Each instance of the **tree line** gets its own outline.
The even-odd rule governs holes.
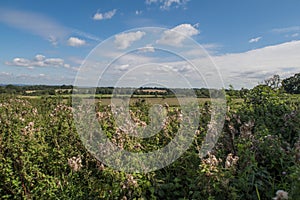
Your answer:
[[[131,88],[129,87],[125,88],[103,87],[92,88],[92,87],[81,88],[77,88],[71,85],[17,85],[9,84],[7,85],[0,85],[0,94],[13,94],[29,96],[50,95],[63,95],[72,94],[77,92],[87,94],[96,94],[111,95],[115,94],[134,95],[151,95],[155,97],[175,97],[175,94],[179,94],[184,96],[188,96],[195,95],[199,98],[210,98],[210,92],[214,92],[211,89],[203,88],[183,89],[185,88],[172,88],[174,89],[166,88],[151,87]],[[273,89],[279,89],[283,92],[291,94],[300,94],[300,73],[298,73],[282,80],[280,79],[279,75],[275,75],[272,77],[264,81],[262,84],[268,86]],[[242,98],[249,90],[245,88],[242,88],[239,90],[234,89],[230,84],[229,89],[225,89],[226,95],[238,98]]]

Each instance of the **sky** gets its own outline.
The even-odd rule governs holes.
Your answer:
[[[75,1],[67,0],[62,1],[54,0],[37,1],[33,0],[2,0],[0,6],[0,84],[47,84],[51,85],[72,84],[111,86],[119,85],[126,86],[140,86],[155,83],[159,86],[190,87],[227,87],[231,85],[235,88],[251,88],[259,83],[275,74],[279,74],[283,78],[288,77],[300,72],[300,1],[294,0],[283,1],[279,0],[246,0],[242,1],[234,0],[223,1],[211,0],[93,0],[86,1],[80,0]]]

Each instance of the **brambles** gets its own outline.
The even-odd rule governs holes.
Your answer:
[[[299,123],[300,115],[299,106],[278,91],[265,86],[260,86],[248,91],[243,102],[237,103],[230,103],[223,131],[215,148],[204,157],[199,156],[199,150],[210,127],[211,104],[207,102],[200,105],[200,123],[195,135],[195,141],[184,155],[169,166],[159,170],[145,174],[134,173],[130,174],[114,170],[97,160],[86,150],[77,134],[73,118],[72,108],[68,102],[57,98],[25,99],[13,97],[3,98],[0,102],[0,199],[143,199],[271,199],[276,195],[276,199],[284,199],[288,195],[289,199],[299,199],[299,181],[300,171],[299,162],[300,154]],[[112,113],[111,106],[96,105],[95,116],[108,138],[114,145],[132,152],[149,152],[165,146],[176,134],[184,117],[179,107],[166,105],[156,107],[151,110],[151,106],[144,101],[138,101],[130,107],[130,116],[119,116],[123,126],[118,127]],[[156,129],[151,137],[143,138],[134,137],[136,129],[145,130]],[[157,118],[153,117],[156,113],[163,113]],[[153,127],[148,127],[151,121],[155,122]],[[83,124],[83,129],[89,125]]]

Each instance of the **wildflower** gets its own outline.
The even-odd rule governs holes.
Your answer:
[[[21,117],[18,119],[22,122],[24,122],[26,120],[22,117]]]
[[[197,136],[200,135],[201,131],[200,133],[200,130],[197,129],[195,132],[196,137]]]
[[[214,172],[218,172],[218,168],[219,162],[223,162],[222,161],[221,159],[217,159],[214,155],[209,152],[208,153],[208,158],[206,159],[202,159],[201,167],[207,170],[203,170],[205,171],[207,176],[209,176],[214,174]]]
[[[100,117],[100,119],[104,117],[104,113],[102,112],[98,112],[97,111],[96,116],[99,120]]]
[[[242,138],[247,138],[251,137],[252,133],[252,129],[254,126],[254,121],[250,121],[248,122],[243,124],[240,128],[240,130]]]
[[[32,112],[35,117],[38,113],[37,108],[33,108]]]
[[[228,155],[225,162],[225,168],[227,168],[227,169],[232,167],[232,166],[236,165],[239,158],[238,156],[233,156],[233,154],[231,153],[229,154]]]
[[[137,182],[131,174],[128,174],[126,175],[127,179],[127,184],[126,185],[130,187],[137,187],[138,186]]]
[[[68,159],[68,164],[71,168],[72,170],[76,172],[77,171],[79,171],[82,167],[82,161],[80,156],[76,157],[75,156],[73,157]]]
[[[146,127],[147,126],[146,122],[142,121],[140,121],[139,125],[143,126],[141,127]]]
[[[273,200],[287,200],[288,198],[288,193],[287,192],[282,190],[278,190],[276,193],[276,197],[273,198]]]
[[[34,122],[29,122],[28,125],[30,128],[33,128],[34,124]]]
[[[28,133],[31,134],[35,131],[34,126],[34,122],[29,122],[27,126],[26,126],[22,129],[21,130],[21,131],[23,135],[27,135]]]
[[[105,167],[103,163],[98,162],[96,163],[99,170],[102,171],[106,168]]]

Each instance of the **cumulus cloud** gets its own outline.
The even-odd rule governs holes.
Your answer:
[[[129,47],[132,43],[141,39],[146,33],[141,31],[138,31],[136,32],[122,33],[115,36],[114,44],[115,43],[117,47],[117,48],[121,49],[125,49]]]
[[[257,38],[252,38],[247,42],[252,43],[257,43],[260,39],[261,41],[262,37],[255,37]]]
[[[232,84],[236,87],[252,87],[272,75],[277,74],[283,77],[289,75],[299,72],[300,66],[300,59],[299,55],[300,49],[300,41],[293,41],[284,43],[265,47],[241,53],[229,54],[218,56],[211,57],[220,69],[223,77],[227,85]]]
[[[45,56],[40,54],[37,54],[34,59],[36,61],[44,61],[45,60]]]
[[[184,7],[189,0],[147,0],[144,2],[149,5],[154,4],[158,4],[160,5],[160,9],[163,10],[168,10],[172,7],[178,8],[183,6]]]
[[[164,31],[162,38],[157,41],[157,43],[166,45],[177,46],[181,46],[186,37],[190,37],[196,35],[200,33],[200,31],[190,24],[181,24],[169,30]]]
[[[95,13],[93,17],[94,20],[101,20],[110,19],[115,15],[117,10],[115,9],[112,10],[104,13],[98,13],[100,12]]]
[[[84,46],[86,43],[86,41],[82,39],[80,39],[76,37],[70,37],[68,40],[68,45],[71,46],[75,47]]]
[[[150,44],[149,44],[144,47],[138,49],[139,51],[140,52],[144,52],[142,53],[149,52],[155,52],[155,48]]]
[[[47,58],[43,55],[38,54],[31,60],[24,58],[17,57],[10,61],[5,62],[6,65],[13,66],[27,67],[30,69],[32,69],[34,67],[66,67],[66,68],[70,67],[70,65],[65,63],[65,61],[61,58]]]
[[[120,65],[115,68],[116,70],[123,71],[127,71],[129,68],[129,64],[123,64],[125,65]]]

